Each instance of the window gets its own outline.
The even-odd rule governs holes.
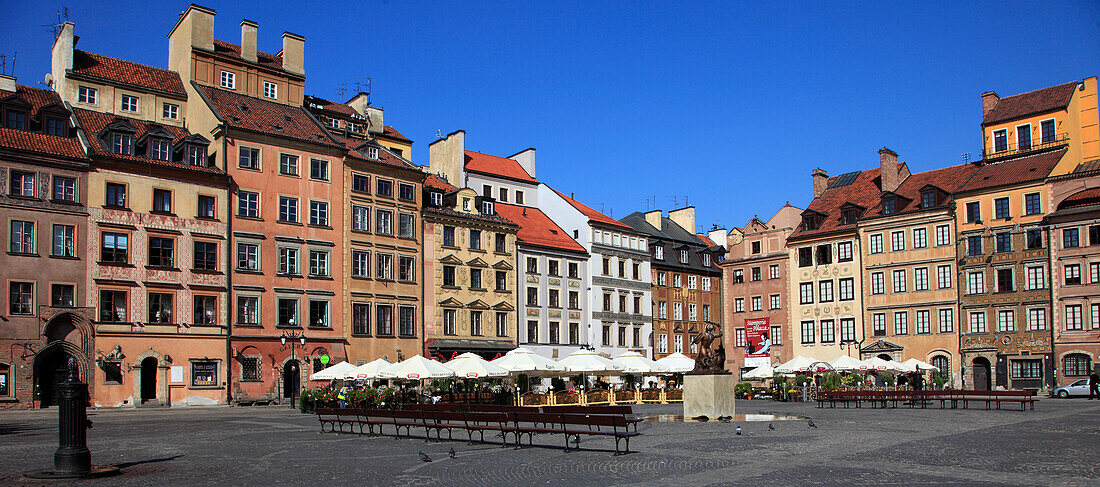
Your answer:
[[[1043,248],[1043,235],[1041,229],[1033,229],[1031,230],[1027,230],[1027,247],[1030,251],[1030,249],[1036,249]]]
[[[761,301],[762,301],[760,296],[752,296],[751,299],[751,311],[761,311]],[[693,303],[688,306],[692,309],[694,309],[695,304]],[[691,321],[695,321],[694,319]]]
[[[1027,290],[1042,289],[1046,287],[1046,274],[1042,266],[1031,266],[1033,267],[1028,267],[1024,270],[1027,280]]]
[[[882,211],[883,215],[888,215],[892,214],[896,212],[896,201],[893,197],[889,198],[883,199],[882,204]]]
[[[324,300],[309,300],[309,319],[308,326],[314,328],[329,328],[329,302]]]
[[[894,312],[894,335],[906,335],[909,333],[908,328],[908,312]]]
[[[1014,311],[1010,310],[1002,310],[998,312],[998,321],[997,332],[1010,332],[1015,331]]]
[[[501,187],[500,189],[499,187],[499,198],[501,202],[508,202],[508,189],[506,188]]]
[[[979,294],[985,292],[984,283],[984,272],[980,271],[975,271],[967,273],[967,290],[966,294]]]
[[[173,120],[178,119],[178,112],[179,106],[175,104],[169,103],[163,103],[162,108],[162,118]]]
[[[1100,225],[1093,225],[1089,227],[1089,245],[1100,245]]]
[[[268,98],[277,99],[278,97],[278,84],[268,81],[264,81],[263,86],[263,95]]]
[[[205,295],[195,295],[193,298],[193,323],[197,324],[212,325],[216,324],[216,316],[217,304],[215,296]]]
[[[536,274],[538,273],[538,257],[527,257],[526,262],[527,273],[531,273]]]
[[[202,218],[215,218],[216,214],[216,198],[212,196],[200,195],[197,198],[197,217]]]
[[[761,242],[759,241],[754,241],[751,245],[751,253],[754,254],[760,254],[761,252]]]
[[[924,267],[914,268],[914,291],[925,291],[929,289],[928,268]]]
[[[769,279],[779,279],[779,265],[769,265]],[[842,255],[840,251],[838,251],[838,259],[843,262],[845,260],[840,256]],[[851,251],[851,243],[847,241],[849,253]],[[842,243],[837,245],[839,250],[844,243]],[[851,259],[851,255],[849,254],[849,260]]]
[[[1040,193],[1030,193],[1025,195],[1025,215],[1034,215],[1042,212],[1042,208],[1040,198]]]
[[[912,230],[913,246],[914,249],[925,248],[927,247],[927,228],[917,228]]]
[[[883,234],[873,234],[869,236],[869,249],[870,253],[874,254],[883,252]]]
[[[376,195],[386,197],[393,197],[393,181],[384,179],[376,179]]]
[[[172,209],[172,196],[171,191],[162,189],[153,189],[153,212],[171,213]]]
[[[1010,218],[1011,214],[1009,206],[1009,197],[994,198],[995,219],[1003,219]]]
[[[291,176],[300,176],[299,159],[299,155],[281,153],[280,156],[280,174]]]
[[[416,335],[416,326],[415,307],[409,306],[400,306],[398,309],[398,335],[405,337],[411,337]]]
[[[16,171],[13,169],[11,179],[12,179],[11,194],[15,196],[30,197],[34,197],[35,191],[35,174],[31,172]]]
[[[1100,262],[1093,262],[1089,264],[1090,277],[1089,282],[1092,283],[1096,283],[1100,282]]]
[[[980,223],[981,218],[980,207],[979,202],[970,202],[966,204],[967,223]]]
[[[370,189],[369,182],[369,176],[364,175],[360,174],[353,174],[352,178],[353,180],[352,191],[362,193],[369,193]],[[441,200],[436,206],[438,206],[442,204]],[[434,199],[432,204],[435,204]],[[431,193],[434,195],[437,193]]]
[[[1100,304],[1091,304],[1091,329],[1095,330],[1100,328]]]
[[[516,190],[515,195],[515,200],[516,204],[521,205],[525,204],[524,199],[524,192],[519,190]]]
[[[398,263],[398,281],[411,282],[415,281],[415,258],[410,256],[399,256]]]
[[[217,244],[213,242],[194,241],[194,254],[193,258],[194,269],[208,271],[217,271]]]
[[[287,247],[280,247],[278,250],[278,274],[285,275],[295,275],[299,274],[298,257],[298,249]]]
[[[76,202],[76,180],[72,178],[56,176],[53,177],[53,200]]]
[[[658,319],[668,319],[667,306],[667,302],[663,301],[658,301]],[[738,311],[743,311],[743,298],[738,298]]]
[[[154,267],[172,267],[174,264],[173,254],[174,256],[174,241],[172,238],[158,237],[149,237],[149,258],[148,265]]]
[[[1007,144],[1007,129],[1002,129],[993,131],[994,147],[994,152],[999,152],[1006,151],[1008,147]]]
[[[9,285],[10,294],[9,307],[10,314],[17,315],[26,315],[33,314],[33,283],[27,282],[11,282]]]
[[[259,298],[254,296],[238,296],[237,301],[237,321],[239,325],[250,326],[259,326]]]
[[[745,330],[742,328],[736,328],[735,331],[735,344],[734,342],[735,347],[745,347]]]
[[[238,196],[238,215],[243,217],[254,218],[259,218],[259,193],[248,191],[239,191]]]
[[[854,300],[854,278],[841,278],[838,282],[838,300],[843,301],[847,301]]]
[[[235,74],[232,72],[222,70],[220,74],[220,84],[222,88],[235,89]]]
[[[309,250],[309,276],[323,277],[328,276],[328,266],[329,254],[327,251]]]
[[[951,230],[950,225],[937,225],[936,228],[936,245],[938,246],[951,244]]]
[[[841,342],[855,342],[855,322],[854,318],[842,318],[840,321]],[[779,327],[772,327],[773,344],[777,345],[781,345],[780,338],[780,332]]]
[[[192,374],[191,387],[215,387],[219,385],[218,376],[218,362],[214,361],[196,361],[191,362],[192,370]]]
[[[703,321],[710,321],[711,317],[710,310],[710,305],[704,304],[702,308],[703,310]],[[775,295],[776,302],[778,302],[778,295]],[[636,298],[636,303],[637,305],[638,298]]]
[[[261,358],[253,356],[251,357],[242,355],[237,357],[237,361],[241,364],[241,382],[262,382]]]
[[[549,333],[548,342],[552,344],[556,344],[560,343],[560,324],[557,322],[548,322],[548,329]]]
[[[286,223],[298,223],[298,199],[293,197],[279,196],[279,221]]]
[[[1068,228],[1063,230],[1063,248],[1072,248],[1079,247],[1079,228]]]
[[[906,271],[907,270],[902,269],[898,270],[894,270],[892,274],[892,292],[897,293],[906,292],[906,284],[907,280]]]
[[[711,255],[707,253],[703,253],[702,256],[703,262],[703,266],[708,267],[712,266],[711,265]]]
[[[469,232],[469,248],[473,250],[481,250],[481,232],[478,230],[472,230],[472,228]]]
[[[11,220],[11,231],[10,240],[11,238],[10,252],[20,254],[34,254],[34,238],[35,234],[33,222],[27,221]]]
[[[470,289],[483,289],[482,284],[481,274],[482,270],[480,269],[470,269]]]
[[[813,293],[813,283],[800,283],[800,304],[811,304],[814,302]]]
[[[26,120],[27,116],[26,112],[13,110],[7,110],[6,127],[10,129],[25,130],[26,128]]]
[[[986,322],[986,316],[984,312],[973,312],[969,314],[970,333],[984,333],[987,331]]]
[[[952,270],[950,265],[941,265],[937,267],[937,283],[939,289],[947,289],[952,287]]]
[[[1009,252],[1012,250],[1012,246],[1011,233],[1007,232],[1003,232],[996,234],[996,252]]]
[[[574,309],[579,309],[579,292],[575,291],[569,291],[568,296],[568,304],[569,308]],[[640,314],[640,297],[635,296],[635,312]],[[503,274],[503,271],[498,271],[498,275]]]
[[[393,304],[376,304],[376,334],[382,336],[391,336],[394,334],[393,323]]]
[[[1027,329],[1030,331],[1046,330],[1046,310],[1041,308],[1035,309],[1028,309],[1027,314],[1028,324]],[[1081,319],[1080,314],[1080,307],[1078,304],[1077,317],[1079,323]],[[1067,320],[1067,326],[1068,324],[1068,318]]]
[[[494,239],[494,252],[499,253],[507,253],[507,234],[496,233]],[[569,277],[576,278],[577,276],[577,263],[570,263],[569,267],[570,271]]]
[[[1047,143],[1055,142],[1057,138],[1055,132],[1055,119],[1050,119],[1041,121],[1041,131],[1042,143],[1046,144]]]
[[[1008,268],[1006,269],[999,269],[996,271],[997,283],[997,292],[1010,292],[1014,290],[1014,273],[1012,268]]]
[[[819,322],[820,334],[820,341],[823,343],[830,343],[835,341],[835,321],[830,319],[831,320],[822,320]]]
[[[1042,366],[1043,361],[1040,359],[1030,359],[1028,360],[1011,360],[1011,377],[1014,379],[1040,379],[1043,377]]]
[[[1082,306],[1078,304],[1074,305],[1065,305],[1065,314],[1066,330],[1083,330],[1082,310]],[[1029,310],[1029,315],[1031,311],[1043,311],[1041,310]],[[1029,324],[1029,330],[1030,328],[1030,322]]]
[[[833,292],[833,281],[829,280],[825,281],[819,281],[819,302],[829,302],[833,301],[834,297]]]
[[[626,263],[621,257],[618,261],[618,278],[626,278]],[[556,273],[552,271],[549,275],[556,275]],[[554,266],[555,261],[551,261],[551,266]]]
[[[1076,353],[1066,355],[1063,359],[1064,376],[1088,376],[1092,370],[1091,359],[1087,354]]]
[[[242,169],[259,170],[260,168],[260,151],[258,148],[240,147],[239,150],[238,167]]]
[[[538,288],[532,287],[527,287],[527,297],[526,302],[529,307],[538,307]]]
[[[125,322],[127,319],[127,293],[124,291],[108,290],[100,290],[100,321],[105,322]]]
[[[921,208],[927,209],[935,207],[937,204],[936,192],[930,190],[922,192],[921,197]]]
[[[1064,266],[1065,285],[1072,285],[1081,284],[1081,279],[1080,264],[1068,264]]]
[[[369,252],[358,250],[352,250],[352,265],[351,272],[354,277],[358,277],[365,278],[369,277]],[[445,270],[443,275],[446,275]]]
[[[919,310],[915,312],[916,324],[916,334],[931,334],[930,310]]]
[[[673,320],[683,320],[683,311],[681,302],[673,302]]]
[[[982,236],[970,236],[967,240],[968,251],[968,255],[973,256],[977,256],[982,254]]]
[[[940,333],[949,333],[953,332],[953,309],[949,308],[943,308],[938,310],[938,325]]]
[[[832,264],[832,246],[828,244],[816,246],[816,257],[818,265]],[[755,276],[759,275],[759,268],[753,268],[757,271]],[[759,280],[758,277],[753,280]]]
[[[137,97],[135,96],[123,94],[120,98],[121,98],[121,107],[120,107],[122,111],[137,112],[139,109],[139,102]]]
[[[404,183],[400,183],[399,186],[399,193],[398,197],[402,200],[411,201],[415,200],[415,190],[413,185]],[[490,212],[486,212],[490,214],[493,212],[489,211]]]
[[[905,250],[905,246],[904,231],[895,231],[891,233],[891,251],[900,251]]]
[[[667,334],[658,334],[658,344],[657,348],[659,353],[668,353],[668,345]]]
[[[328,219],[329,211],[327,202],[315,201],[310,201],[310,225],[317,226],[328,226]]]
[[[1022,151],[1030,149],[1032,144],[1031,131],[1031,124],[1024,124],[1016,127],[1016,131],[1018,147],[1018,150]]]
[[[78,87],[78,102],[83,103],[94,105],[97,104],[97,89],[89,87],[83,86]]]
[[[877,313],[872,316],[872,320],[873,336],[886,336],[886,315],[883,313]]]
[[[169,323],[173,322],[172,316],[173,314],[173,302],[174,298],[172,294],[162,293],[149,293],[149,307],[148,305],[149,314],[148,323]]]
[[[812,247],[804,247],[799,249],[798,257],[799,261],[799,267],[808,267],[813,265],[813,251]]]
[[[310,178],[316,180],[329,181],[329,163],[327,160],[317,159],[310,159]]]
[[[654,258],[658,260],[664,260],[664,257],[663,246],[655,246],[654,249]]]
[[[667,274],[664,272],[657,272],[657,285],[662,286],[667,286]],[[737,274],[741,271],[735,271],[735,282],[740,282],[737,277],[741,277]]]
[[[693,275],[688,275],[688,289],[692,290],[697,289],[697,276]],[[759,277],[759,268],[754,268],[756,276]],[[758,278],[754,280],[759,280]]]
[[[376,210],[375,213],[375,233],[385,235],[393,235],[392,220],[393,212],[388,210]]]
[[[391,280],[393,279],[393,254],[376,253],[376,278],[380,279]]]
[[[104,232],[101,234],[102,242],[100,256],[100,262],[107,263],[124,264],[128,262],[128,234]]]
[[[880,295],[885,294],[884,273],[882,272],[872,272],[871,275],[871,295]]]
[[[70,307],[74,306],[74,298],[75,286],[73,285],[59,284],[51,284],[51,305],[57,307]]]
[[[801,324],[801,343],[806,344],[810,344],[815,342],[815,332],[814,328],[815,324],[813,321],[802,321]]]
[[[160,138],[150,138],[148,141],[148,156],[153,159],[162,160],[171,160],[171,153],[168,140]]]
[[[680,263],[684,263],[684,264],[688,263],[688,251],[685,249],[681,249],[680,252]]]
[[[608,276],[610,275],[611,263],[610,257],[602,257],[602,275]]]
[[[495,291],[507,291],[507,271],[496,271],[495,286]],[[575,308],[576,306],[570,306]]]
[[[367,157],[370,159],[374,160],[378,160],[379,156],[379,151],[377,147],[368,147],[367,150]]]

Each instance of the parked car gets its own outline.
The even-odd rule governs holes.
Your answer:
[[[1067,398],[1073,396],[1089,396],[1089,391],[1088,378],[1078,380],[1070,384],[1056,388],[1053,392],[1053,396],[1061,398]]]

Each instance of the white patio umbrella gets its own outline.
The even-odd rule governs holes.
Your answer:
[[[907,360],[900,363],[907,367],[909,372],[916,371],[939,371],[938,367],[937,367],[914,358],[911,358]]]
[[[594,350],[578,349],[558,362],[565,367],[566,371],[578,373],[593,373],[597,374],[606,373],[618,373],[623,369],[611,360],[598,354]]]
[[[342,361],[310,375],[309,379],[316,381],[340,379],[343,379],[347,372],[355,368],[355,366],[345,361]]]
[[[501,377],[509,375],[509,371],[499,366],[493,364],[485,360],[476,354],[469,352],[462,354],[451,360],[443,364],[446,367],[455,373],[456,378],[465,378],[474,379],[488,377]]]
[[[667,373],[682,373],[689,372],[695,368],[695,360],[679,352],[677,352],[657,360],[656,363],[667,368]]]
[[[759,366],[743,374],[741,378],[748,379],[768,379],[772,378],[776,375],[779,374],[772,365],[765,365],[763,366]]]
[[[416,355],[404,361],[393,364],[380,372],[383,378],[391,378],[412,380],[450,378],[454,376],[454,372],[449,369],[442,364],[436,361],[430,360],[420,355]]]
[[[382,378],[381,372],[392,365],[392,363],[382,358],[380,358],[373,361],[354,368],[345,374],[345,379],[375,379]]]
[[[881,372],[895,373],[908,372],[907,368],[900,363],[892,360],[888,361],[877,357],[873,357],[864,361],[869,366],[869,370],[873,370]]]
[[[846,355],[842,355],[828,362],[836,372],[859,372],[868,370],[869,366],[862,361],[859,360]]]
[[[819,362],[819,361],[800,355],[780,365],[775,367],[775,371],[782,373],[791,373],[806,372],[813,363]]]
[[[489,363],[505,369],[514,374],[542,375],[546,376],[559,375],[565,372],[565,367],[553,360],[540,355],[528,349],[519,347],[508,352],[503,356],[494,360]]]
[[[638,375],[662,373],[669,371],[666,367],[646,357],[635,351],[628,351],[613,359],[613,362],[620,367],[624,374],[638,374]]]

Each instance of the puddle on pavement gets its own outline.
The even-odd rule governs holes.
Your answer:
[[[768,414],[734,414],[730,422],[753,422],[768,421],[805,420],[805,417],[790,415]],[[681,415],[676,415],[667,414],[642,417],[645,422],[702,422],[702,419],[694,419],[690,418],[686,419]],[[708,418],[713,422],[717,418]]]

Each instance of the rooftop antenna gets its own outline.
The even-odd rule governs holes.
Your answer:
[[[442,135],[441,130],[437,129],[436,132],[437,141],[438,140],[440,140],[444,138]]]
[[[62,7],[57,13],[57,24],[48,24],[43,26],[53,33],[54,39],[58,36],[61,28],[65,22],[69,21],[69,12],[67,7]]]
[[[353,84],[356,94],[362,93],[366,93],[367,97],[367,104],[370,105],[370,97],[372,81],[372,77],[360,77],[356,78]]]
[[[340,100],[346,100],[347,98],[346,94],[347,94],[347,82],[341,82],[339,87],[335,90]]]
[[[969,152],[962,154],[962,159],[964,163],[964,164],[969,162],[971,155]]]

